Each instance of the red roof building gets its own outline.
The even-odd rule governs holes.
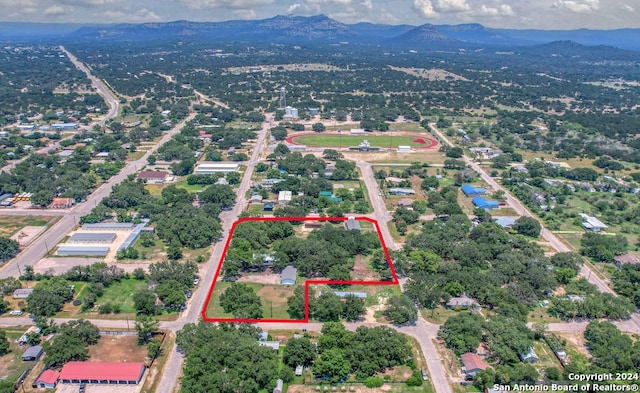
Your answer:
[[[35,384],[37,388],[47,388],[51,389],[55,388],[59,378],[60,373],[54,370],[47,369],[36,379]]]
[[[466,376],[472,376],[479,372],[484,370],[489,367],[483,360],[481,357],[476,354],[469,352],[461,355],[461,359],[464,369]]]
[[[50,202],[49,208],[57,208],[61,209],[68,208],[72,207],[75,203],[76,201],[72,198],[53,198],[51,204]]]
[[[163,183],[165,180],[169,175],[169,173],[164,171],[143,171],[139,173],[138,178],[141,179],[146,180],[148,184],[149,183]]]
[[[138,384],[142,378],[145,370],[145,365],[141,362],[120,363],[112,362],[68,362],[62,368],[59,379],[61,383],[121,384]]]

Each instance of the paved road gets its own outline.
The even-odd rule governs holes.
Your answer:
[[[206,264],[205,274],[201,279],[201,288],[194,292],[187,309],[178,321],[165,323],[161,327],[175,331],[179,330],[187,323],[196,323],[200,320],[201,312],[204,306],[210,285],[213,281],[226,241],[225,237],[215,245],[211,256]],[[251,158],[248,162],[241,182],[236,191],[237,203],[231,211],[222,212],[221,217],[224,236],[228,236],[232,225],[243,210],[246,203],[245,196],[251,184],[251,177],[255,166],[258,161],[272,118],[268,117],[265,121],[257,139]],[[183,357],[176,350],[171,350],[157,393],[172,393],[177,384],[182,371]]]
[[[110,119],[116,117],[118,113],[119,103],[118,99],[113,95],[112,91],[108,88],[104,82],[92,74],[91,73],[88,67],[81,62],[63,46],[59,46],[60,50],[64,52],[72,63],[81,71],[85,73],[88,78],[96,89],[98,93],[106,99],[110,107],[110,108],[107,114],[99,123],[102,127]]]
[[[378,182],[375,178],[371,164],[363,161],[357,161],[355,165],[360,169],[362,178],[367,188],[370,202],[374,210],[373,217],[377,220],[385,242],[388,248],[396,250],[400,249],[400,245],[396,244],[391,235],[387,226],[387,223],[392,220],[392,216],[387,210],[386,206],[380,193]]]

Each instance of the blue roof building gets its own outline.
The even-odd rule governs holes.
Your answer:
[[[471,200],[475,207],[482,208],[488,210],[489,210],[500,207],[498,201],[495,201],[487,200],[481,197],[475,197]]]
[[[469,184],[464,184],[466,185],[462,185],[461,189],[466,196],[476,195],[480,195],[485,193],[485,190],[482,188],[477,188]]]

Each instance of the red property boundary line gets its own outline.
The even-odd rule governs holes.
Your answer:
[[[399,281],[378,223],[376,220],[366,217],[355,217],[356,220],[363,221],[367,221],[373,223],[378,235],[386,258],[393,277],[393,281],[343,281],[321,280],[305,280],[305,318],[300,320],[290,319],[252,319],[230,318],[212,318],[207,316],[206,313],[208,307],[220,272],[236,227],[238,224],[249,221],[346,221],[348,217],[250,217],[248,218],[243,218],[233,223],[228,237],[212,283],[210,288],[201,314],[205,322],[223,322],[274,323],[278,322],[295,323],[307,323],[309,320],[309,285],[328,284],[365,285],[398,285]]]

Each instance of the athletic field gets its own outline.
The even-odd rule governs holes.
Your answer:
[[[367,140],[372,147],[391,148],[396,148],[399,146],[410,146],[416,148],[427,148],[436,146],[437,142],[429,137],[417,135],[389,135],[379,134],[373,135],[369,134],[361,135],[318,134],[306,134],[302,135],[292,135],[287,138],[287,142],[293,144],[304,145],[314,147],[340,147],[359,146],[363,140]]]

